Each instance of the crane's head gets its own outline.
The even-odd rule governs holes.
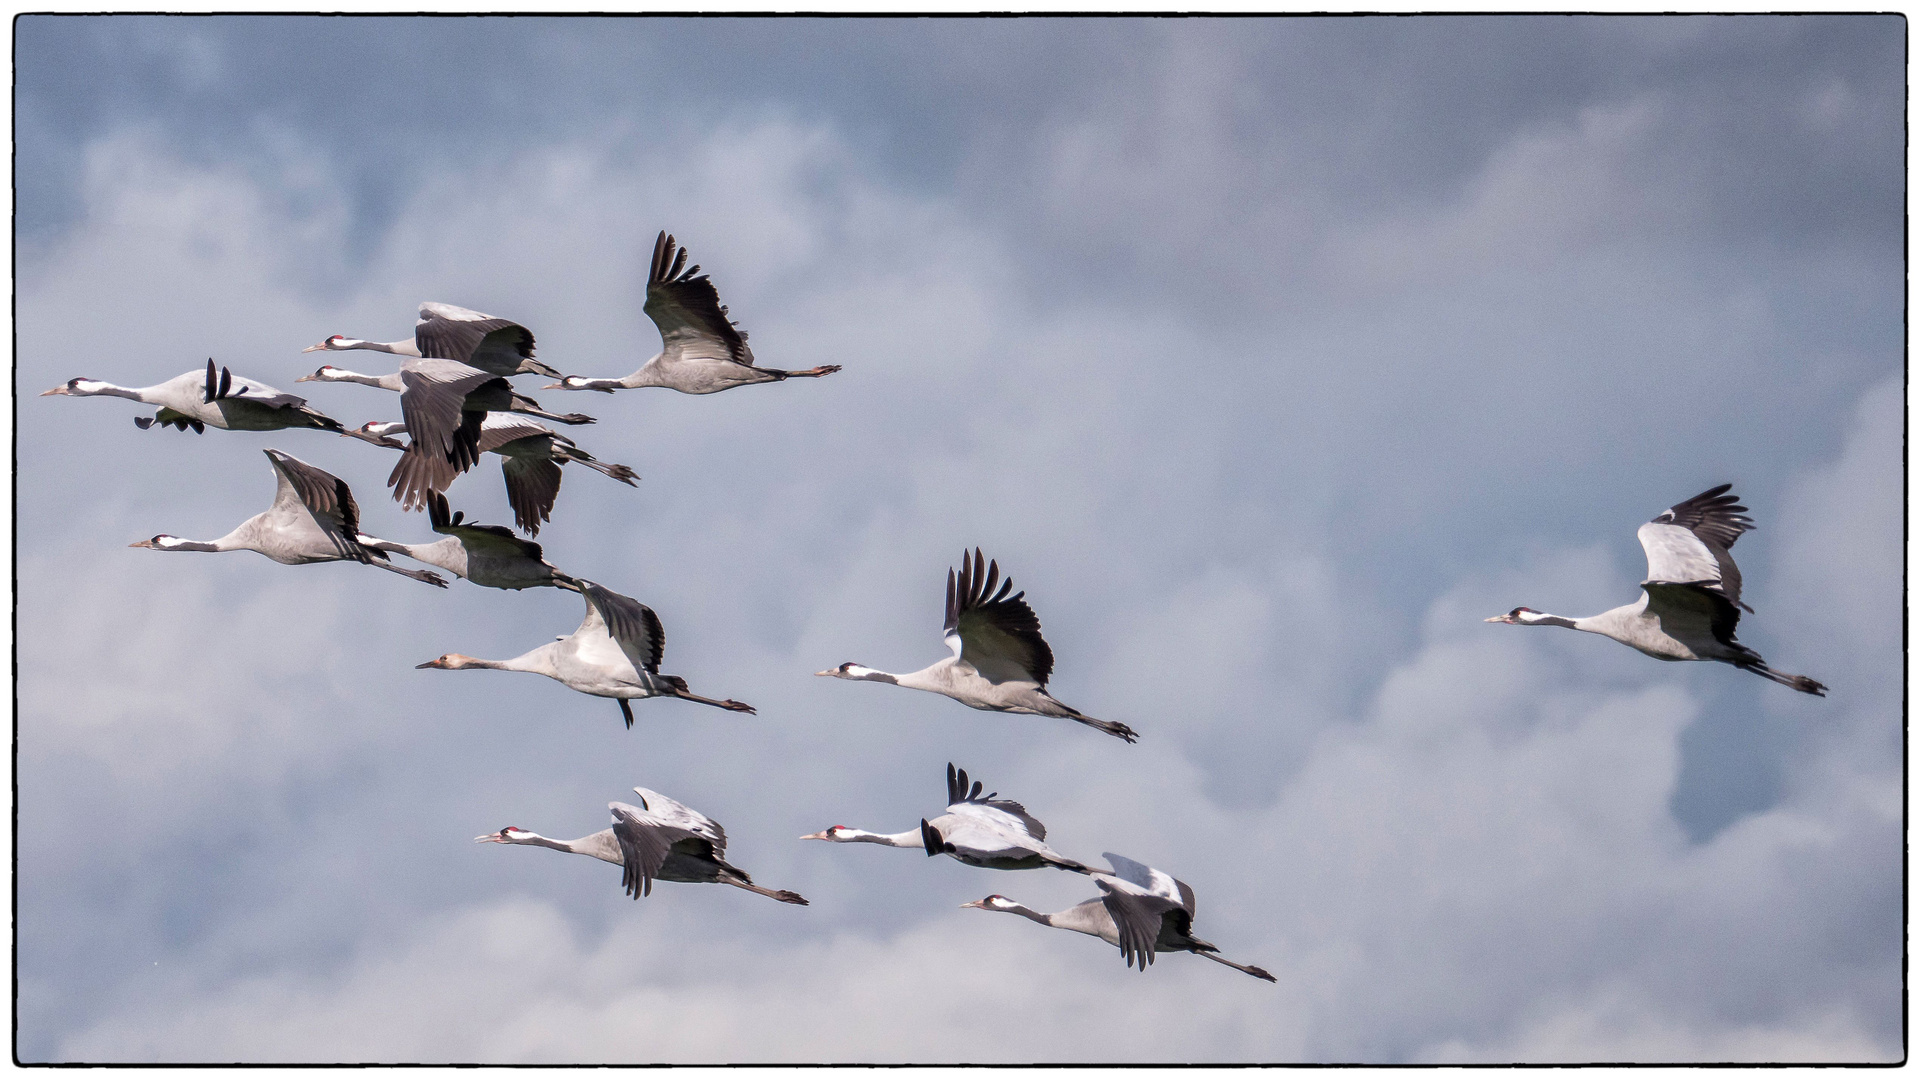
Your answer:
[[[301,376],[293,381],[297,382],[322,381],[340,381],[344,370],[330,365],[323,365],[310,375]],[[312,349],[324,347],[324,342],[322,346],[315,346],[304,351],[312,351]]]
[[[495,833],[483,835],[475,838],[475,842],[516,843],[523,842],[534,835],[530,832],[513,826],[507,826]]]
[[[848,827],[840,825],[834,825],[823,831],[799,837],[803,840],[820,840],[834,842],[845,842],[854,831]]]
[[[478,665],[480,661],[476,658],[470,657],[460,654],[445,654],[436,659],[416,666],[416,669],[426,669],[431,668],[451,670],[458,670]]]
[[[305,348],[302,352],[325,351],[335,351],[353,348],[357,343],[355,339],[348,339],[341,335],[332,335],[318,344]]]
[[[851,662],[847,662],[837,667],[817,672],[815,676],[832,677],[861,681],[877,681],[893,683],[897,679],[893,675]]]
[[[98,393],[100,388],[109,384],[85,377],[76,377],[64,384],[44,392],[39,396],[89,396]]]
[[[405,449],[405,445],[391,435],[407,432],[405,422],[393,421],[370,421],[358,428],[341,432],[342,437],[354,437],[378,446],[395,449]]]
[[[1001,911],[1010,911],[1019,905],[1000,894],[993,894],[979,900],[966,903],[960,906],[964,908],[972,908]]]
[[[174,549],[183,542],[180,538],[167,534],[159,534],[149,539],[136,541],[128,545],[131,548],[141,548],[161,550],[170,550]]]
[[[1490,623],[1529,624],[1537,620],[1530,619],[1526,616],[1537,616],[1542,614],[1526,607],[1518,607],[1503,615],[1491,617],[1483,620]]]

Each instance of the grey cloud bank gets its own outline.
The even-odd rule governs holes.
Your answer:
[[[267,499],[266,445],[338,472],[357,489],[370,532],[417,542],[426,524],[385,499],[386,456],[319,433],[136,432],[128,402],[22,398],[19,409],[19,1054],[23,1060],[779,1061],[786,1060],[1895,1060],[1901,1047],[1901,21],[1865,18],[895,22],[21,19],[17,386],[30,395],[80,373],[139,386],[216,359],[282,388],[318,362],[298,350],[330,333],[402,337],[419,300],[446,300],[524,321],[564,371],[624,374],[654,348],[638,296],[654,230],[673,229],[713,277],[768,365],[845,364],[833,378],[696,397],[535,394],[600,416],[581,443],[640,472],[638,491],[573,475],[541,540],[555,564],[645,600],[667,626],[667,670],[760,707],[757,718],[648,701],[627,733],[614,706],[524,675],[413,671],[443,651],[508,657],[577,625],[576,597],[423,587],[363,568],[125,550],[133,538],[223,533]],[[949,759],[1035,810],[1068,855],[1121,851],[1192,883],[1207,938],[1280,977],[1271,987],[1177,954],[1138,975],[1100,943],[955,908],[992,891],[1050,910],[1092,895],[1085,881],[793,841],[833,823],[902,830],[936,807]],[[1643,566],[1631,530],[1668,504],[1730,479],[1761,525],[1737,549],[1753,606],[1741,639],[1836,689],[1816,702],[1718,665],[1662,665],[1595,637],[1481,624],[1516,604],[1583,614],[1631,599]],[[977,714],[928,696],[810,677],[849,658],[900,671],[935,660],[943,571],[977,543],[1027,590],[1057,654],[1056,693],[1143,732],[1132,748],[1059,721]],[[726,821],[741,866],[814,902],[798,910],[731,890],[665,885],[636,905],[608,866],[469,841],[505,824],[580,836],[637,783]],[[398,417],[390,394],[315,386],[312,403],[349,424]],[[450,493],[472,517],[507,518],[491,464]]]

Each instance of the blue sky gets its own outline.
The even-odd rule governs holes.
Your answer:
[[[1900,1057],[1904,21],[1868,17],[898,21],[29,17],[16,21],[19,1057],[34,1061],[1220,1061],[1890,1060]],[[298,350],[330,334],[399,339],[424,299],[522,320],[565,372],[624,375],[658,348],[639,296],[657,229],[690,247],[769,366],[844,365],[835,377],[694,396],[533,394],[600,417],[578,442],[644,477],[634,490],[571,469],[543,543],[552,562],[654,606],[669,634],[664,669],[760,708],[758,717],[645,701],[627,732],[614,705],[532,676],[414,670],[442,652],[511,657],[578,624],[572,594],[427,587],[360,568],[126,549],[153,533],[217,537],[270,499],[269,446],[345,477],[372,533],[416,543],[431,534],[384,496],[385,452],[315,432],[136,431],[129,404],[31,396],[78,374],[142,386],[216,360],[285,390],[318,363]],[[1178,954],[1139,975],[1101,942],[957,907],[994,891],[1051,911],[1092,895],[1083,879],[794,840],[834,823],[895,832],[939,810],[948,760],[1031,808],[1064,854],[1125,853],[1194,886],[1200,935],[1279,977],[1272,987]],[[1585,615],[1632,600],[1645,567],[1632,531],[1672,502],[1730,480],[1759,524],[1736,550],[1747,584],[1743,642],[1834,689],[1817,701],[1720,665],[1663,665],[1597,637],[1483,624],[1515,605]],[[977,544],[1026,590],[1054,647],[1059,698],[1143,733],[1132,747],[1068,723],[976,713],[935,696],[811,677],[842,660],[907,671],[937,659],[944,571]],[[639,783],[726,824],[735,863],[814,902],[802,910],[718,886],[664,885],[636,904],[607,865],[470,840],[504,825],[585,836]],[[307,384],[311,403],[351,425],[398,415],[378,390]],[[472,518],[508,519],[497,470],[483,465],[449,493]]]

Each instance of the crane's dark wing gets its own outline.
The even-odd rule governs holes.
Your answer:
[[[637,667],[647,672],[657,674],[664,650],[664,630],[656,614],[645,605],[633,599],[583,579],[579,583],[588,608],[587,616],[580,629],[585,630],[597,620]]]
[[[219,379],[211,400],[242,400],[273,408],[299,408],[307,404],[307,399],[293,394],[283,392],[266,384],[248,378],[233,376],[228,368],[222,367],[219,373]],[[208,364],[211,371],[211,359]]]
[[[428,302],[421,305],[416,326],[416,345],[422,356],[455,360],[497,375],[517,374],[523,360],[530,360],[534,354],[534,338],[530,331],[514,322],[452,305]]]
[[[623,886],[626,892],[635,899],[650,892],[651,883],[675,842],[693,836],[688,830],[657,818],[646,811],[624,803],[612,802],[609,807],[613,820],[613,831],[622,853],[623,865]]]
[[[723,857],[727,843],[727,838],[723,827],[714,820],[679,802],[652,790],[636,786],[635,792],[641,798],[642,806],[650,817],[683,829],[693,836],[702,839],[711,845],[711,854],[716,858]]]
[[[1745,651],[1745,647],[1736,641],[1735,634],[1740,613],[1731,600],[1716,588],[1692,584],[1665,583],[1648,581],[1641,586],[1648,595],[1648,612],[1658,618],[1663,629],[1669,634],[1684,641],[1709,634],[1722,644]]]
[[[552,429],[523,415],[507,412],[488,412],[482,424],[478,447],[481,452],[491,452],[520,439],[541,436],[559,438]]]
[[[950,810],[965,804],[983,805],[1001,811],[1014,817],[1035,840],[1044,841],[1046,837],[1046,829],[1044,825],[1028,813],[1020,803],[1009,800],[997,800],[997,792],[981,796],[983,784],[975,780],[969,789],[969,780],[966,772],[949,763],[947,767],[948,805]]]
[[[1175,902],[1189,918],[1196,914],[1195,896],[1191,888],[1183,882],[1150,866],[1111,852],[1102,852],[1112,868],[1112,875],[1130,883],[1145,892]]]
[[[538,458],[521,455],[502,455],[502,466],[509,502],[513,509],[516,524],[530,535],[537,536],[542,523],[548,521],[563,477],[560,464],[549,458]]]
[[[400,373],[404,389],[401,399],[403,419],[413,445],[452,462],[462,471],[472,466],[478,459],[477,443],[485,411],[468,412],[464,406],[469,395],[484,388],[510,395],[510,385],[501,377],[452,360],[432,358],[404,361]]]
[[[276,498],[276,502],[289,491],[316,517],[327,519],[350,539],[359,532],[359,512],[348,485],[340,478],[274,449],[265,451],[280,480],[282,494]]]
[[[1751,611],[1740,599],[1742,580],[1728,549],[1753,525],[1735,496],[1728,494],[1731,484],[1722,484],[1672,507],[1639,529],[1638,536],[1648,559],[1647,582],[1697,585],[1717,590],[1733,604]]]
[[[651,267],[644,310],[655,323],[663,339],[663,352],[673,359],[719,359],[751,366],[753,358],[744,333],[731,322],[709,277],[699,274],[699,266],[686,267],[688,252],[683,248],[677,249],[674,238],[662,231],[657,239]]]
[[[1721,484],[1672,507],[1653,520],[1657,523],[1678,525],[1692,531],[1703,540],[1729,550],[1741,535],[1755,526],[1747,515],[1747,508],[1740,504],[1737,496],[1728,493],[1732,484]]]
[[[944,634],[956,657],[968,663],[991,682],[1028,681],[1045,687],[1053,668],[1053,654],[1040,632],[1040,623],[1021,592],[1008,596],[1013,586],[1010,578],[1000,583],[996,562],[989,563],[977,547],[969,560],[964,553],[958,575],[950,568]]]
[[[1142,971],[1153,962],[1156,943],[1160,937],[1162,920],[1169,912],[1181,910],[1177,902],[1139,889],[1129,882],[1107,875],[1095,874],[1094,879],[1103,892],[1102,901],[1115,923],[1123,956],[1129,966],[1136,966]]]
[[[447,489],[462,471],[454,463],[426,452],[423,447],[409,445],[403,451],[390,473],[387,484],[393,491],[393,498],[408,510],[417,510],[429,504],[431,496]]]
[[[543,550],[538,543],[518,536],[508,527],[466,522],[460,513],[450,513],[450,505],[443,494],[434,491],[427,497],[427,507],[433,531],[458,537],[469,551],[489,553],[507,556],[521,556],[537,560],[543,559]]]

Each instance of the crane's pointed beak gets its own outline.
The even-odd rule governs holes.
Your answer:
[[[1499,615],[1482,620],[1488,623],[1511,623],[1513,620],[1510,615]]]
[[[70,394],[69,388],[64,384],[39,394],[39,396],[66,396]]]
[[[964,903],[959,907],[963,909],[972,908],[985,908],[986,904],[984,899]]]
[[[153,548],[154,546],[151,540],[141,540],[130,543],[127,547],[131,548]]]
[[[474,838],[475,842],[487,842],[506,843],[505,838],[499,833],[491,833]]]
[[[827,832],[823,831],[798,837],[803,840],[829,840]]]
[[[326,351],[326,343],[324,342],[302,349],[302,353],[310,353],[316,351]]]

